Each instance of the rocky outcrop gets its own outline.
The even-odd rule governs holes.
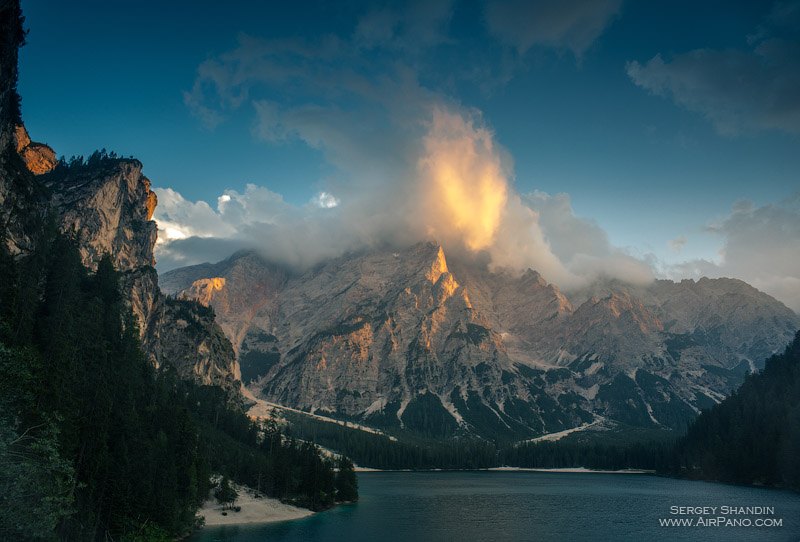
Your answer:
[[[173,293],[212,306],[238,354],[242,380],[254,394],[294,408],[326,412],[377,427],[453,436],[468,432],[490,438],[524,438],[567,429],[605,417],[607,423],[677,429],[702,409],[720,400],[773,352],[783,347],[800,325],[799,317],[779,302],[740,281],[725,279],[654,283],[642,288],[615,282],[598,283],[569,297],[532,270],[523,273],[493,272],[466,261],[449,262],[440,246],[424,243],[399,252],[379,251],[333,259],[304,274],[291,274],[254,253],[239,253],[224,261],[167,272],[161,279]]]
[[[151,221],[150,202],[155,200],[155,195],[150,189],[150,182],[142,173],[142,165],[138,160],[106,158],[70,166],[61,166],[54,171],[41,177],[42,182],[51,192],[51,206],[57,211],[63,231],[74,232],[78,240],[84,264],[90,268],[95,268],[98,261],[105,254],[111,255],[118,270],[125,271],[154,265],[153,249],[156,241],[157,229],[155,222]]]
[[[48,145],[31,141],[26,129],[22,124],[15,127],[15,136],[14,136],[16,151],[22,158],[28,170],[34,174],[39,175],[50,172],[56,167],[57,161],[55,153]]]
[[[213,312],[194,301],[170,299],[160,291],[154,265],[153,250],[157,233],[156,224],[151,220],[157,201],[148,179],[142,175],[142,163],[132,159],[121,159],[97,151],[87,161],[73,160],[69,164],[56,162],[54,151],[45,145],[32,142],[21,121],[16,90],[17,68],[17,50],[23,39],[19,3],[0,0],[0,230],[5,248],[14,256],[22,256],[34,248],[34,241],[46,218],[55,217],[62,231],[75,237],[84,264],[92,270],[106,253],[110,255],[117,269],[123,272],[123,289],[138,324],[144,349],[156,366],[173,365],[180,375],[203,384],[219,385],[229,391],[233,401],[240,401],[239,384],[235,377],[235,355],[230,343],[214,320]]]
[[[215,320],[213,312],[197,302],[173,299],[163,294],[159,289],[157,273],[151,266],[130,270],[123,274],[123,289],[127,294],[131,309],[138,323],[143,346],[155,366],[173,365],[180,376],[207,385],[217,385],[229,391],[237,402],[240,386],[236,373],[236,357],[230,342]]]
[[[153,253],[157,232],[156,224],[151,220],[157,201],[139,161],[108,156],[104,151],[94,153],[88,161],[74,160],[69,164],[57,162],[52,148],[31,141],[20,116],[19,97],[16,90],[18,49],[24,40],[19,2],[0,0],[0,241],[10,254],[20,257],[34,249],[35,240],[44,223],[52,216],[57,220],[62,231],[76,238],[84,265],[93,270],[104,255],[109,254],[117,269],[123,272],[123,290],[138,324],[144,348],[156,366],[172,364],[181,376],[206,384],[219,385],[229,391],[233,401],[240,401],[234,352],[229,341],[214,320],[213,312],[193,301],[169,299],[159,289]]]

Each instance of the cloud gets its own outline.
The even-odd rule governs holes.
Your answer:
[[[297,139],[320,151],[336,171],[306,206],[293,206],[265,187],[248,185],[242,193],[225,189],[213,207],[203,202],[190,202],[168,188],[158,191],[163,203],[156,211],[160,240],[156,250],[160,269],[223,258],[236,248],[255,247],[272,259],[300,269],[350,251],[382,246],[403,246],[422,240],[440,241],[450,255],[474,256],[496,268],[535,269],[563,287],[578,287],[604,274],[639,283],[651,279],[648,266],[612,246],[599,226],[575,216],[567,195],[518,194],[513,186],[513,160],[497,142],[479,112],[461,105],[439,86],[441,65],[427,58],[440,47],[452,44],[447,29],[453,10],[452,1],[418,2],[397,9],[388,3],[371,9],[356,22],[350,35],[325,35],[312,38],[263,39],[241,34],[236,48],[208,59],[199,66],[194,86],[183,96],[187,106],[209,129],[222,122],[234,111],[248,106],[254,112],[253,136],[271,145]],[[579,58],[619,11],[620,0],[593,2],[494,4],[486,7],[489,32],[522,53],[534,46],[571,50]]]
[[[154,215],[159,231],[159,241],[155,247],[159,271],[165,271],[176,267],[223,259],[239,249],[258,249],[274,260],[299,269],[306,268],[324,259],[331,258],[369,243],[369,239],[359,234],[354,224],[342,219],[335,208],[312,205],[297,207],[285,202],[281,196],[262,186],[248,184],[243,193],[227,189],[217,200],[216,210],[203,201],[190,202],[171,189],[155,188],[160,199],[165,193],[169,205],[163,207],[161,198]],[[170,230],[180,231],[182,235],[170,235]]]
[[[572,207],[569,195],[564,193],[552,195],[539,191],[523,196],[523,203],[538,214],[538,222],[544,238],[550,247],[554,255],[568,271],[569,275],[564,278],[563,287],[581,286],[602,276],[619,278],[624,281],[639,284],[647,283],[653,279],[653,274],[650,264],[632,256],[622,249],[612,245],[606,232],[593,221],[576,216]]]
[[[567,194],[550,195],[539,192],[523,196],[514,191],[511,158],[494,140],[494,136],[478,113],[457,108],[433,107],[415,152],[389,182],[341,183],[336,197],[320,191],[308,206],[293,206],[266,188],[249,184],[243,193],[227,189],[217,200],[216,210],[203,202],[189,202],[171,189],[160,189],[168,205],[156,209],[155,218],[165,239],[156,246],[160,271],[179,265],[199,262],[213,255],[220,260],[241,246],[258,249],[272,260],[301,269],[351,251],[387,246],[402,247],[425,239],[440,242],[451,256],[477,258],[494,268],[535,269],[564,288],[581,287],[603,274],[638,283],[652,279],[648,266],[611,245],[600,226],[575,216]],[[169,228],[184,232],[179,236],[169,236]]]
[[[322,191],[317,194],[312,198],[311,203],[321,208],[329,209],[339,206],[340,200],[333,195],[327,192]]]
[[[423,240],[439,241],[451,257],[473,257],[496,268],[534,269],[563,287],[578,287],[604,274],[640,283],[652,277],[646,265],[612,246],[599,226],[574,216],[568,196],[538,193],[522,196],[513,187],[513,162],[479,112],[454,101],[436,82],[449,78],[441,74],[441,63],[430,61],[439,47],[452,45],[447,31],[453,9],[452,2],[417,2],[398,10],[389,3],[372,9],[356,21],[351,34],[265,40],[241,34],[235,48],[201,63],[193,88],[184,96],[189,109],[210,125],[224,120],[233,110],[250,106],[254,113],[253,136],[271,145],[297,139],[320,151],[335,170],[305,206],[293,206],[266,188],[249,184],[243,193],[225,190],[214,209],[200,202],[182,200],[186,213],[156,211],[156,221],[186,233],[158,244],[159,270],[208,258],[226,245],[218,240],[229,239],[231,247],[255,247],[272,259],[301,269],[350,251],[386,246],[403,246]],[[539,33],[530,44],[571,50],[579,57],[618,11],[620,1],[572,2],[565,9],[541,2],[525,9],[526,23]],[[503,24],[510,15],[489,5],[487,14],[489,26],[504,40],[523,30]],[[198,208],[211,213],[220,233],[203,231],[192,221],[200,215],[189,211]],[[175,220],[178,215],[185,217],[185,225]]]
[[[159,189],[157,258],[161,272],[182,265],[223,259],[239,248],[255,248],[273,260],[301,269],[348,252],[387,246],[402,247],[421,240],[441,241],[449,255],[473,257],[495,268],[535,269],[563,288],[579,288],[604,275],[640,284],[651,280],[654,268],[667,277],[732,276],[744,279],[800,310],[798,252],[798,198],[768,206],[740,205],[708,228],[725,241],[719,261],[693,260],[666,268],[653,259],[642,260],[613,245],[599,224],[575,215],[568,194],[518,193],[514,187],[513,163],[479,113],[448,95],[455,73],[443,73],[437,52],[454,44],[448,33],[452,2],[417,2],[400,11],[388,3],[372,9],[354,23],[351,33],[303,38],[262,39],[241,34],[234,49],[209,58],[198,67],[197,79],[183,97],[188,108],[209,129],[225,121],[236,110],[253,110],[253,136],[270,145],[299,140],[321,152],[334,170],[305,205],[292,205],[264,186],[247,185],[244,191],[223,190],[215,204],[189,201],[170,188]],[[749,49],[736,51],[696,50],[665,61],[660,55],[645,63],[629,62],[628,75],[639,86],[707,116],[722,133],[768,128],[797,133],[797,44],[782,35],[792,24],[792,4],[780,4],[750,38]],[[579,60],[619,12],[621,0],[595,2],[572,0],[565,2],[498,2],[486,6],[487,30],[506,46],[498,59],[496,49],[460,51],[473,61],[475,79],[484,82],[501,67],[505,78],[514,73],[514,57],[539,46],[572,52]],[[687,240],[679,236],[670,243],[679,252]]]
[[[164,243],[177,239],[182,239],[190,237],[226,237],[235,233],[235,226],[228,223],[204,201],[191,202],[183,198],[181,194],[170,188],[154,188],[158,198],[157,213],[157,219],[159,227],[159,242]]]
[[[643,64],[636,61],[627,62],[626,73],[636,85],[658,96],[670,97],[676,104],[706,117],[721,135],[734,136],[742,133],[773,130],[800,135],[800,41],[796,40],[800,27],[800,3],[787,3],[777,3],[757,32],[749,37],[750,49],[696,49],[665,60],[660,53]]]
[[[796,312],[800,311],[800,215],[800,192],[780,202],[759,206],[747,201],[737,203],[728,216],[709,225],[708,230],[724,239],[720,263],[703,260],[692,260],[672,267],[664,273],[672,278],[708,276],[713,277],[725,276],[739,278],[781,300]]]
[[[486,14],[489,31],[501,41],[515,48],[519,54],[523,54],[536,45],[571,51],[579,60],[618,13],[623,0],[514,0],[501,2],[488,2],[486,8]]]
[[[669,241],[668,245],[671,250],[676,253],[680,253],[686,244],[688,240],[685,236],[681,235]]]
[[[508,187],[509,166],[494,146],[492,134],[484,126],[475,126],[475,120],[449,111],[436,109],[423,142],[424,150],[418,164],[420,202],[426,222],[427,234],[446,242],[455,239],[473,251],[488,248],[495,240],[508,200]]]

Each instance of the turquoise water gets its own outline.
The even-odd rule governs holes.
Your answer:
[[[359,474],[361,499],[357,504],[341,506],[305,519],[258,526],[206,528],[190,539],[194,542],[331,541],[376,541],[380,542],[548,540],[587,541],[640,541],[706,540],[800,541],[800,494],[775,490],[669,479],[646,475],[635,475],[511,472],[382,472]],[[661,527],[658,518],[683,518],[697,520],[698,514],[670,515],[670,506],[717,506],[753,506],[774,507],[774,514],[724,516],[728,519],[749,519],[754,526],[703,526]],[[756,519],[782,519],[782,527],[755,527]],[[721,515],[712,513],[700,516],[705,520]]]

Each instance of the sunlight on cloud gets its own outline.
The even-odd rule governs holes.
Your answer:
[[[339,199],[333,195],[327,192],[323,191],[313,197],[311,201],[315,205],[320,208],[329,209],[337,207],[340,203]]]
[[[429,131],[424,140],[425,153],[419,163],[424,202],[427,212],[429,231],[433,237],[445,240],[460,237],[464,244],[473,251],[486,248],[491,245],[499,227],[508,192],[507,172],[493,146],[491,134],[484,128],[476,128],[470,120],[438,108],[434,113]]]

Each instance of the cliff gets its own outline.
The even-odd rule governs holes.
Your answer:
[[[14,135],[14,141],[17,152],[23,160],[28,170],[35,175],[39,175],[50,172],[56,167],[57,161],[55,153],[48,145],[31,141],[26,128],[22,125],[16,125]]]
[[[84,265],[93,271],[104,254],[110,254],[117,269],[124,273],[123,292],[136,319],[144,348],[154,365],[172,364],[181,376],[205,384],[219,385],[228,391],[233,399],[240,400],[234,350],[209,309],[191,301],[170,299],[159,290],[153,254],[157,233],[156,223],[151,220],[157,200],[138,160],[117,158],[97,151],[86,161],[56,162],[54,151],[46,145],[32,141],[22,122],[19,97],[16,91],[18,47],[25,41],[19,3],[0,0],[0,239],[8,252],[21,258],[35,246],[37,236],[46,223],[54,218],[63,233],[75,236]]]
[[[231,345],[209,311],[199,304],[184,300],[169,299],[159,288],[153,252],[157,236],[157,225],[151,220],[157,201],[155,193],[150,190],[150,180],[142,174],[142,164],[136,159],[113,158],[96,152],[86,161],[78,160],[70,164],[60,163],[52,171],[36,177],[48,191],[47,210],[57,217],[61,231],[75,236],[84,265],[93,270],[104,254],[110,254],[116,268],[124,273],[123,290],[137,322],[144,348],[155,366],[174,365],[180,376],[205,384],[218,385],[238,396],[239,383],[235,380],[235,355]]]
[[[30,249],[38,222],[38,211],[46,197],[42,186],[33,180],[33,175],[17,152],[16,127],[21,124],[20,109],[20,100],[16,90],[18,49],[24,42],[21,11],[17,2],[2,0],[0,4],[0,241],[6,250],[15,255]]]

